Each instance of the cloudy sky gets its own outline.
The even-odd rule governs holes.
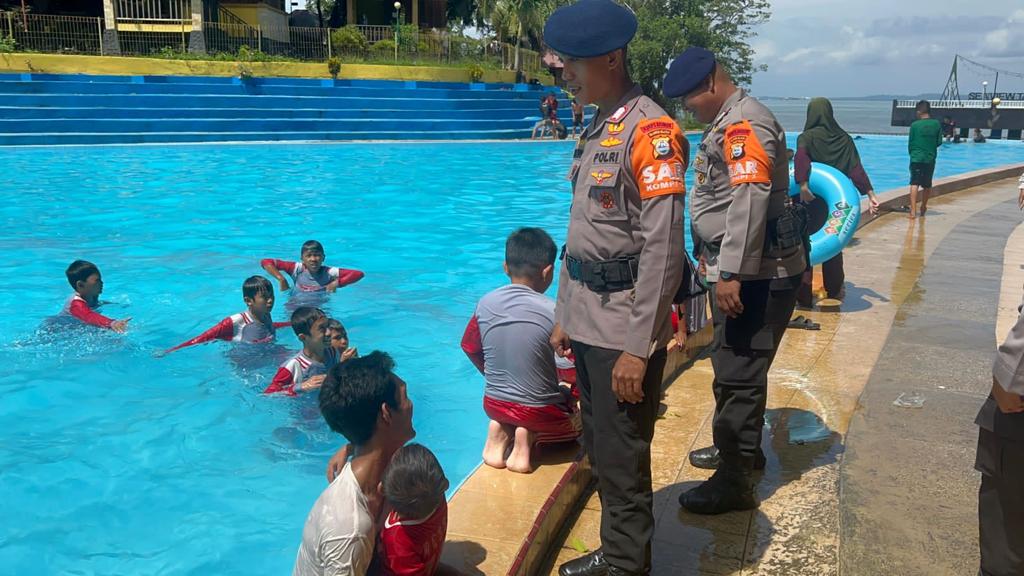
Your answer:
[[[998,68],[1024,72],[1024,2],[1016,0],[772,0],[772,19],[757,29],[758,35],[753,42],[759,63],[768,64],[768,71],[755,75],[752,87],[756,94],[766,96],[852,96],[876,94],[913,94],[942,91],[956,53]],[[961,93],[981,90],[983,72],[961,67],[959,72]],[[1024,79],[1000,78],[1000,90],[1024,91]]]

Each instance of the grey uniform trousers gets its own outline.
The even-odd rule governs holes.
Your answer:
[[[981,576],[1024,576],[1024,443],[1004,437],[980,427],[975,468],[983,474],[979,494],[979,536],[981,556]],[[1003,415],[1005,420],[1018,419],[1024,426],[1024,414]]]
[[[618,402],[611,386],[612,369],[622,352],[572,341],[575,358],[581,405],[584,445],[595,475],[602,507],[600,535],[603,553],[608,563],[630,574],[647,574],[651,564],[651,543],[654,527],[650,445],[653,437],[666,358],[666,351],[662,348],[649,358],[643,382],[644,400],[636,404]]]
[[[713,423],[714,445],[718,448],[724,465],[746,471],[752,470],[756,451],[760,445],[767,397],[767,375],[792,314],[801,277],[797,275],[790,278],[742,281],[740,297],[745,311],[736,318],[729,318],[716,306],[717,283],[712,288],[714,335],[712,362],[715,375],[713,385],[716,407]]]

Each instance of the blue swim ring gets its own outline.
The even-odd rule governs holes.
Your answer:
[[[823,200],[829,208],[829,215],[823,227],[811,234],[811,264],[816,265],[835,257],[848,244],[857,228],[860,217],[860,195],[850,178],[834,167],[822,163],[812,162],[808,185],[812,193]],[[791,179],[790,196],[799,197],[800,189],[791,170]]]

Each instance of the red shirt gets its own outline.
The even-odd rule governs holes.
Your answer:
[[[73,317],[81,321],[85,324],[110,329],[113,320],[94,311],[86,300],[76,293],[71,298],[65,307],[65,311]]]
[[[434,574],[438,566],[446,535],[448,514],[447,503],[443,502],[428,518],[421,520],[401,520],[394,510],[388,514],[379,536],[380,540],[377,550],[382,576],[422,576]]]

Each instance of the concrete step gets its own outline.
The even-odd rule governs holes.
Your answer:
[[[339,132],[307,131],[303,132],[221,132],[217,133],[201,132],[174,132],[170,133],[156,132],[132,133],[46,133],[24,134],[0,134],[0,146],[29,145],[153,144],[221,142],[268,142],[301,141],[315,142],[381,140],[438,140],[437,132],[413,132],[409,131],[393,132],[378,131],[366,132]],[[528,138],[531,131],[522,129],[504,130],[479,130],[446,133],[444,140],[487,140]]]
[[[135,108],[99,107],[75,107],[45,108],[0,106],[0,120],[110,119],[114,120],[133,119],[268,119],[383,119],[388,120],[407,119],[466,120],[486,119],[499,120],[528,120],[537,121],[540,112],[522,107],[511,108],[468,110],[397,110],[379,109],[265,108]],[[560,119],[571,124],[571,116],[568,111],[560,111]]]
[[[381,118],[361,119],[290,119],[268,118],[253,119],[181,118],[165,118],[161,119],[58,119],[0,120],[0,134],[30,133],[128,133],[151,132],[167,133],[180,132],[196,133],[269,132],[279,131],[288,132],[320,131],[341,132],[435,132],[442,133],[487,130],[531,129],[536,121],[519,119],[506,120],[484,119],[385,119]]]
[[[370,98],[346,96],[319,96],[297,95],[284,96],[252,95],[142,94],[30,94],[5,92],[0,86],[0,104],[10,107],[29,107],[44,108],[67,107],[152,108],[290,108],[412,110],[475,110],[504,109],[521,106],[529,114],[539,114],[539,100],[521,100],[473,98],[463,99],[427,98],[410,95],[400,98]],[[568,104],[560,105],[560,111],[569,109]]]

